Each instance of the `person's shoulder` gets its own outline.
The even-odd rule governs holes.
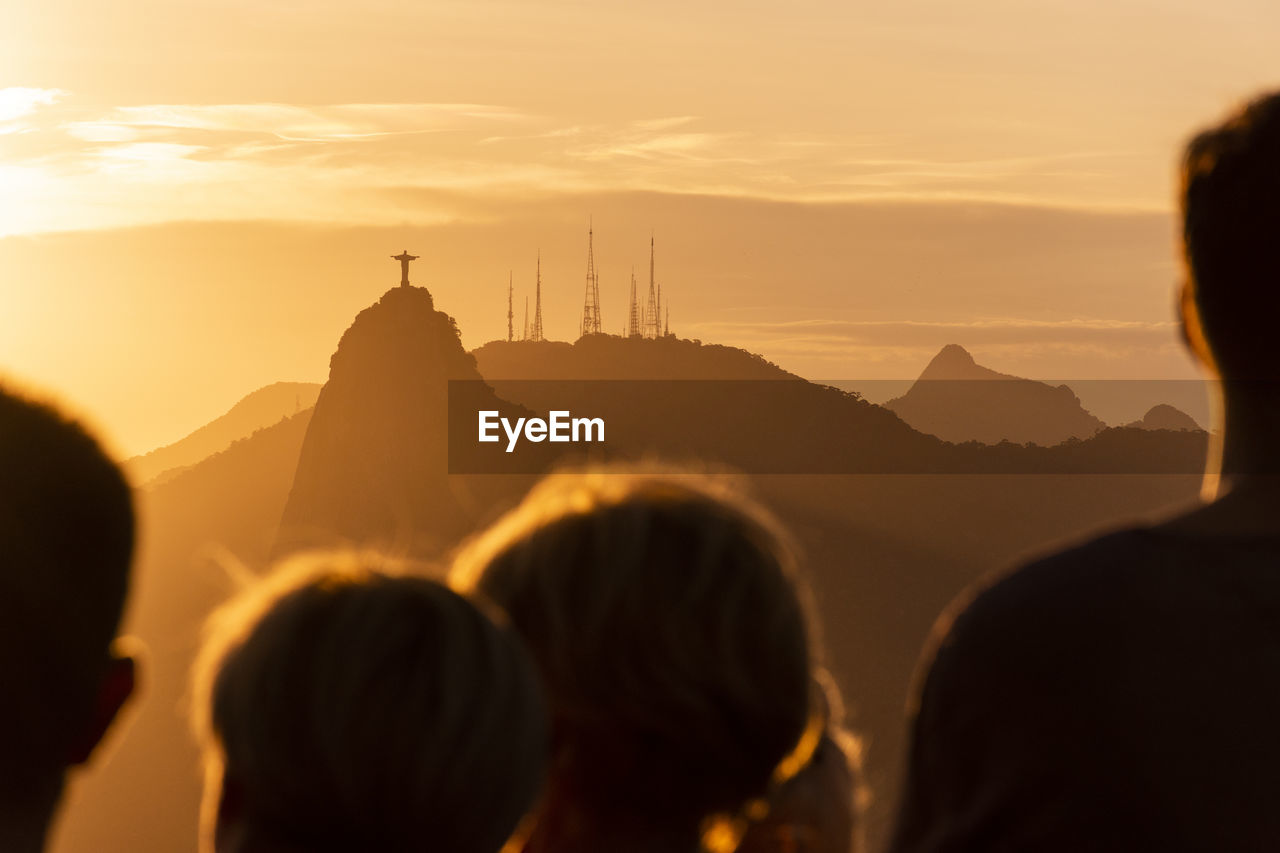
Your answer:
[[[1050,613],[1078,607],[1092,607],[1102,600],[1113,600],[1124,595],[1125,589],[1139,582],[1156,561],[1159,548],[1145,528],[1131,528],[1116,531],[1068,548],[1026,560],[973,586],[951,608],[954,619],[959,622],[1019,620],[1034,624]]]
[[[960,671],[987,670],[1032,677],[1053,660],[1057,679],[1076,666],[1096,666],[1119,636],[1132,631],[1134,604],[1149,584],[1150,574],[1160,562],[1159,547],[1144,527],[1119,530],[1057,552],[1029,560],[974,586],[953,602],[936,625],[931,642],[934,669]]]
[[[1054,609],[1095,602],[1099,596],[1116,597],[1133,584],[1143,582],[1150,571],[1163,562],[1163,543],[1146,528],[1135,527],[1115,531],[1067,548],[1028,559],[979,586],[974,595],[974,605],[989,609],[1011,607],[1022,613],[1029,607],[1045,607]]]

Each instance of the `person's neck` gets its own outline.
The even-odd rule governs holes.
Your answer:
[[[1222,394],[1221,387],[1214,403],[1208,458],[1201,489],[1202,506],[1166,523],[1166,527],[1196,534],[1242,536],[1280,534],[1280,420],[1280,405],[1271,406],[1256,393],[1233,385],[1232,393]]]
[[[1235,386],[1217,403],[1211,435],[1211,449],[1206,471],[1206,485],[1216,486],[1207,499],[1217,499],[1243,488],[1258,493],[1274,490],[1280,493],[1280,400],[1273,402],[1270,388],[1258,386]]]

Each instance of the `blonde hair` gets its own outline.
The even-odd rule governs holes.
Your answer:
[[[540,789],[547,750],[545,710],[532,664],[514,636],[456,593],[427,578],[390,574],[399,568],[377,558],[327,555],[291,562],[223,607],[212,617],[195,672],[194,724],[205,751],[210,789],[235,784],[247,850],[420,850],[425,846],[462,853],[494,853],[508,840]],[[211,827],[215,802],[207,798],[204,824]]]
[[[809,720],[810,619],[796,575],[794,553],[776,522],[725,480],[597,471],[551,476],[535,488],[521,504],[461,554],[450,577],[456,589],[477,590],[503,608],[527,642],[547,685],[557,751],[551,789],[575,811],[601,827],[628,825],[699,832],[713,814],[741,812],[748,801],[766,794],[779,766],[802,738]]]

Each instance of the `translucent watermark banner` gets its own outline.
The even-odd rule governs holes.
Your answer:
[[[750,474],[1195,474],[1203,472],[1208,445],[1209,402],[1215,390],[1206,382],[1186,380],[1067,380],[1052,382],[1000,378],[975,380],[831,380],[819,383],[796,379],[584,380],[451,380],[448,395],[448,466],[456,474],[535,474],[563,466],[639,461],[732,468]],[[1257,383],[1237,390],[1265,405],[1280,397],[1280,383]]]

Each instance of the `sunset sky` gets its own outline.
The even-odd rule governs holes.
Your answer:
[[[278,380],[323,380],[332,348],[354,314],[398,280],[390,255],[404,248],[423,256],[412,273],[459,322],[467,347],[504,335],[508,270],[520,299],[532,290],[534,256],[542,250],[548,336],[573,339],[581,306],[588,218],[595,222],[606,331],[622,327],[630,266],[645,275],[651,230],[675,333],[749,348],[811,379],[914,376],[944,343],[961,343],[992,368],[1036,377],[1190,377],[1172,320],[1170,288],[1178,279],[1172,213],[1176,146],[1243,97],[1280,81],[1280,5],[1262,0],[1146,0],[719,3],[291,2],[119,0],[115,3],[8,0],[0,33],[0,372],[64,396],[105,429],[121,453],[143,452],[201,425],[259,386]]]

